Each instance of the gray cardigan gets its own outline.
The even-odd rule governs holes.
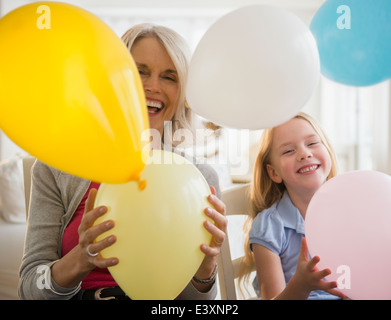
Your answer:
[[[20,270],[20,279],[18,291],[19,295],[22,299],[69,299],[77,293],[81,286],[70,288],[62,288],[51,279],[50,266],[61,258],[62,238],[65,229],[90,185],[90,181],[63,172],[49,166],[37,160],[33,168],[31,198],[28,221],[28,227],[26,236],[24,253]],[[190,282],[180,295],[178,299],[202,299],[207,300],[216,298],[216,283],[208,293],[200,293]],[[196,165],[202,173],[209,184],[215,187],[218,198],[220,194],[218,175],[209,165]]]

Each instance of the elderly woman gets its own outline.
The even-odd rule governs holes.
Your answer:
[[[129,299],[110,275],[107,268],[120,262],[115,258],[102,258],[98,253],[116,242],[115,234],[98,241],[94,241],[99,235],[113,228],[115,221],[107,220],[95,226],[94,221],[107,212],[106,206],[94,208],[93,203],[100,184],[70,175],[37,161],[33,169],[33,181],[27,234],[24,255],[20,272],[19,296],[24,299],[99,299],[107,297],[118,299]],[[165,27],[146,24],[142,24],[129,29],[122,37],[137,65],[143,83],[148,109],[150,128],[159,133],[163,143],[156,144],[155,149],[167,144],[175,150],[175,143],[169,135],[179,129],[191,128],[191,110],[185,106],[185,85],[188,67],[188,49],[182,38],[175,32]],[[219,191],[218,176],[209,166],[196,164],[210,185],[212,192],[208,199],[215,209],[205,209],[205,214],[215,222],[205,221],[204,226],[213,236],[210,244],[200,244],[200,248],[206,256],[191,281],[179,296],[180,299],[213,299],[216,294],[216,286],[215,282],[217,257],[225,237],[227,224],[224,204],[218,199]],[[170,125],[171,130],[164,130],[165,125]]]

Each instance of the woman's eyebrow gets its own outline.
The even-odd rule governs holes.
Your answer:
[[[164,71],[164,73],[168,73],[177,75],[177,71],[172,69],[168,69]]]
[[[139,67],[148,69],[148,66],[145,64],[136,62],[136,65]]]
[[[136,62],[137,67],[143,69],[149,70],[150,69],[147,64]],[[165,70],[161,73],[166,73],[176,75],[178,74],[176,70],[174,69],[170,69],[170,68]]]

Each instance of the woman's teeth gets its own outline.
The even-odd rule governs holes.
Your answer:
[[[305,173],[316,170],[319,166],[318,165],[314,165],[312,166],[306,167],[302,169],[299,170],[299,173]]]
[[[157,101],[153,101],[147,100],[146,104],[147,104],[149,114],[150,113],[156,113],[160,111],[163,107],[163,106],[162,102]]]

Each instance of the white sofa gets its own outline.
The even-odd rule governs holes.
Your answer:
[[[24,186],[23,167],[23,157],[16,155],[11,158],[0,162],[0,300],[12,300],[19,299],[17,293],[17,288],[19,280],[19,269],[23,253],[26,228],[26,212]]]
[[[10,223],[1,218],[0,219],[0,300],[12,300],[19,299],[17,293],[17,289],[19,278],[19,268],[23,252],[24,242],[26,227],[26,223]]]

